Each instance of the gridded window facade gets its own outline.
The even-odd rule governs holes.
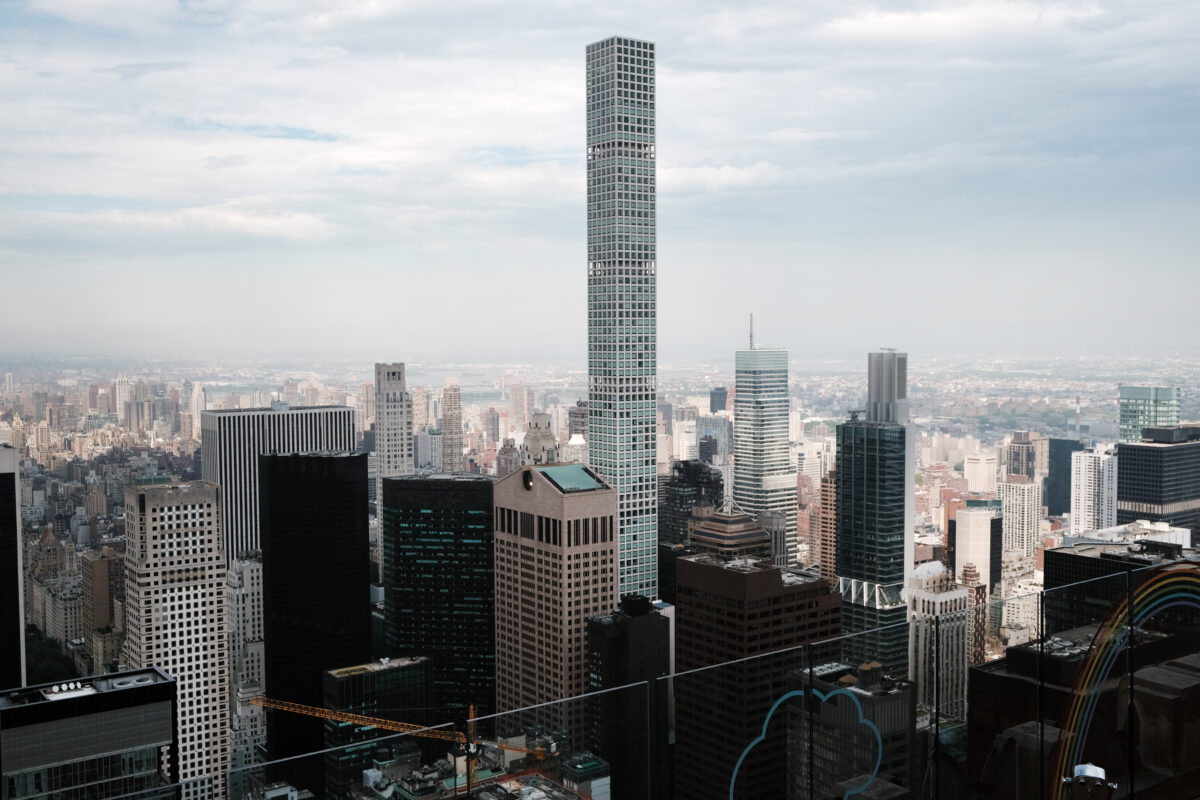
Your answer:
[[[619,581],[621,594],[657,595],[656,376],[656,259],[655,44],[614,36],[587,47],[588,305],[589,367],[589,464],[619,491]]]
[[[158,667],[177,681],[179,780],[190,784],[184,795],[224,798],[225,776],[229,768],[229,684],[227,627],[226,568],[221,536],[222,516],[220,488],[211,483],[198,483],[130,488],[126,494],[126,636],[123,659],[129,668]]]

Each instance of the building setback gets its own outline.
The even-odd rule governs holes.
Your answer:
[[[320,707],[323,700],[323,673],[330,669],[371,660],[369,550],[366,454],[340,454],[259,455],[263,601],[264,671],[271,698]],[[272,761],[322,750],[325,740],[321,719],[280,711],[267,712],[267,751]],[[324,789],[323,762],[318,756],[280,763],[268,777],[319,793]]]
[[[498,711],[511,711],[585,694],[587,685],[586,620],[616,608],[617,492],[583,465],[527,466],[495,482],[495,513],[496,688]],[[538,724],[549,730],[568,730],[571,742],[584,742],[586,731],[584,708],[569,701],[505,718],[501,721],[516,725]]]
[[[495,712],[495,589],[493,511],[493,478],[461,475],[386,479],[383,483],[382,515],[385,652],[390,656],[427,657],[434,701],[445,719],[466,719],[471,704],[479,717]]]
[[[206,481],[182,484],[134,486],[126,491],[126,635],[122,659],[124,669],[160,668],[175,679],[177,699],[178,780],[185,784],[184,797],[224,799],[226,776],[230,767],[228,625],[225,558],[222,546],[222,493],[220,487]]]
[[[342,406],[317,406],[292,409],[285,403],[274,403],[271,408],[204,411],[201,417],[201,465],[203,479],[221,486],[224,505],[224,549],[227,565],[260,549],[259,518],[259,476],[258,455],[265,453],[327,452],[353,452],[356,447],[354,409]]]
[[[803,665],[805,651],[796,646],[837,638],[841,628],[841,599],[826,582],[810,572],[776,566],[768,559],[725,559],[709,553],[680,558],[677,563],[676,612],[676,676],[673,681],[676,707],[675,796],[692,800],[728,800],[733,769],[746,746],[760,735],[772,704],[787,691],[787,672]],[[766,740],[757,745],[740,768],[734,798],[745,800],[785,796],[787,761],[784,745],[784,714],[772,720]],[[813,648],[822,659],[833,655],[827,648]]]
[[[22,687],[25,683],[25,633],[23,547],[20,511],[20,480],[18,451],[7,444],[0,444],[0,689]]]
[[[3,755],[0,794],[6,800],[45,798],[95,798],[137,797],[141,800],[171,800],[178,797],[178,765],[176,714],[176,682],[161,669],[147,668],[62,683],[49,683],[0,694],[0,751]]]
[[[609,37],[586,47],[586,149],[588,228],[588,464],[618,492],[619,593],[657,596],[657,537],[656,226],[655,43],[621,37]]]

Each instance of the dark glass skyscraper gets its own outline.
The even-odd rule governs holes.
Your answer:
[[[19,464],[18,451],[7,444],[0,444],[0,689],[18,688],[25,683],[24,611],[23,604],[23,544],[21,534],[19,485]]]
[[[320,454],[259,455],[260,530],[263,562],[264,670],[267,690],[271,698],[314,706],[323,705],[323,675],[327,670],[371,660],[367,454]],[[268,754],[274,760],[322,750],[325,738],[321,719],[272,710],[267,716]],[[324,791],[323,762],[319,756],[283,763],[272,776],[320,794]]]
[[[623,597],[619,610],[587,620],[589,692],[597,692],[590,697],[590,746],[611,765],[615,796],[632,800],[669,797],[668,726],[667,682],[659,679],[670,674],[671,620],[655,608],[650,599],[640,596]],[[604,689],[613,689],[646,682],[646,689],[629,689],[600,693]]]
[[[907,674],[907,630],[903,627],[908,611],[901,595],[905,580],[906,494],[906,427],[900,424],[860,420],[854,414],[849,421],[837,426],[837,573],[843,601],[843,621],[846,634],[869,633],[847,639],[846,659],[853,664],[879,660],[890,674]],[[900,627],[876,630],[893,624]]]
[[[1050,516],[1057,516],[1070,512],[1071,494],[1072,453],[1083,450],[1085,446],[1079,441],[1067,439],[1050,439],[1048,445],[1048,476],[1045,483],[1044,500]]]
[[[1117,447],[1118,471],[1117,524],[1125,524],[1139,520],[1160,521],[1192,530],[1194,544],[1200,531],[1200,426],[1184,426],[1171,428],[1146,428],[1141,442],[1121,442]]]
[[[688,523],[693,508],[698,505],[711,505],[719,508],[723,502],[724,496],[722,476],[720,471],[701,461],[678,461],[672,467],[671,474],[662,478],[659,485],[659,509],[658,514],[660,543],[681,544],[687,537]]]
[[[490,477],[459,475],[385,479],[383,483],[382,525],[385,598],[385,649],[389,656],[427,656],[434,703],[443,719],[465,718],[472,703],[479,717],[495,712],[494,574],[493,481]]]

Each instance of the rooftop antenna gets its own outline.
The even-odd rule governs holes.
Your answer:
[[[749,316],[749,349],[754,351],[754,341],[753,318],[752,312]]]

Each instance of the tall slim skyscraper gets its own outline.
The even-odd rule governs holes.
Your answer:
[[[264,670],[271,698],[315,706],[323,704],[323,672],[349,664],[365,663],[371,659],[371,629],[366,454],[301,454],[259,455],[265,659]],[[267,714],[268,754],[274,760],[315,752],[324,748],[324,727],[320,719],[275,711]],[[322,759],[304,758],[282,764],[276,775],[299,787],[320,793],[324,784]]]
[[[1117,525],[1118,460],[1113,446],[1098,445],[1091,450],[1072,453],[1071,460],[1072,465],[1070,498],[1071,534],[1076,535]]]
[[[788,352],[781,348],[738,350],[735,355],[734,444],[734,463],[733,500],[739,509],[756,516],[769,511],[785,515],[789,563],[795,560],[797,521],[797,481],[789,450]]]
[[[1142,441],[1142,430],[1149,428],[1166,428],[1180,425],[1179,412],[1181,390],[1177,387],[1160,387],[1122,386],[1120,390],[1119,403],[1119,443],[1136,443]]]
[[[25,665],[23,563],[23,544],[21,532],[19,456],[16,449],[7,444],[0,444],[0,689],[18,688],[26,684]]]
[[[353,408],[342,406],[317,406],[292,409],[285,403],[276,403],[270,408],[239,410],[209,410],[202,414],[201,455],[203,480],[220,484],[222,489],[224,550],[227,565],[260,549],[259,522],[259,454],[309,452],[354,452],[356,444]]]
[[[619,594],[657,595],[656,248],[655,44],[621,37],[611,37],[586,47],[587,85],[588,283],[589,464],[619,493]]]
[[[184,797],[224,799],[230,756],[226,570],[221,533],[222,516],[221,488],[205,481],[184,484],[135,486],[126,490],[126,636],[122,659],[125,669],[159,668],[177,680],[178,779],[185,784]]]
[[[446,472],[460,472],[464,470],[462,413],[460,387],[456,378],[447,378],[443,391],[442,414],[442,470]]]
[[[382,501],[382,479],[412,474],[414,470],[412,397],[408,394],[405,378],[405,365],[401,363],[384,364],[375,363],[374,409],[375,415],[375,451],[377,455],[376,502]]]

